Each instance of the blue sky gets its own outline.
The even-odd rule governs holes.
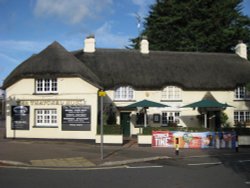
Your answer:
[[[94,33],[97,47],[112,48],[123,48],[129,44],[129,39],[138,36],[138,31],[135,13],[143,17],[148,14],[148,7],[156,1],[154,0],[0,0],[0,86],[8,74],[18,65],[33,54],[39,52],[55,40],[62,44],[68,50],[77,50],[83,48],[83,42],[86,36]],[[244,0],[243,9],[244,14],[250,15],[250,0]]]

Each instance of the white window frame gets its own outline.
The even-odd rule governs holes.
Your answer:
[[[235,89],[234,94],[234,98],[237,100],[248,100],[246,99],[250,100],[250,94],[247,90],[245,86],[239,86]]]
[[[36,79],[36,93],[56,93],[58,92],[58,88],[57,79]]]
[[[35,124],[37,127],[41,126],[52,127],[56,127],[58,126],[57,122],[58,124],[57,117],[58,117],[57,110],[55,109],[35,109]]]
[[[169,86],[165,87],[162,91],[162,95],[161,96],[162,100],[182,100],[182,89],[176,86]]]
[[[240,110],[238,111],[234,111],[234,121],[235,123],[239,122],[237,123],[242,123],[249,122],[250,120],[250,111],[244,110],[246,111]]]
[[[133,100],[134,98],[134,93],[135,93],[133,88],[129,86],[122,86],[120,87],[116,89],[115,88],[114,95],[114,100],[126,101]]]
[[[161,124],[166,126],[167,125],[170,123],[176,123],[178,126],[180,123],[180,111],[163,111],[161,115]]]

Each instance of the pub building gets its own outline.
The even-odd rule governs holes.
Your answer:
[[[85,39],[84,48],[77,51],[67,51],[59,42],[54,42],[39,53],[30,57],[14,69],[5,79],[2,87],[5,91],[6,105],[6,138],[35,138],[58,139],[80,139],[95,140],[97,135],[98,119],[100,115],[100,97],[97,93],[101,90],[106,92],[104,98],[104,113],[111,112],[115,119],[113,123],[121,126],[123,136],[127,137],[138,135],[142,126],[169,126],[174,125],[184,127],[196,127],[217,128],[221,126],[219,117],[222,110],[228,117],[227,124],[233,126],[238,123],[248,123],[250,119],[250,96],[246,86],[250,83],[250,63],[247,59],[247,46],[241,42],[235,47],[235,54],[220,53],[182,52],[164,51],[150,51],[148,39],[142,38],[139,50],[119,49],[100,49],[95,47],[95,39],[93,35]],[[215,102],[233,107],[207,109],[206,114],[197,108],[180,108],[184,106],[208,98]],[[166,105],[166,107],[152,107],[147,109],[146,120],[141,115],[142,108],[126,108],[127,105],[146,100]]]

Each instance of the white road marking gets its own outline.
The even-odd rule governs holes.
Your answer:
[[[30,167],[14,166],[0,166],[0,168],[12,169],[16,169],[33,170],[43,170],[60,171],[81,171],[98,170],[103,170],[118,169],[127,168],[127,166],[122,166],[106,167],[95,167],[91,168],[87,167],[88,168],[84,167],[67,167],[63,168],[63,167],[58,168],[54,167],[36,167],[28,166]]]
[[[246,162],[250,162],[250,159],[246,160],[239,160],[238,162],[242,163]]]
[[[224,156],[233,156],[237,154],[238,156],[239,154],[237,153],[227,153],[223,154],[216,154],[212,155],[214,154],[208,155],[203,155],[191,156],[181,157],[185,159],[186,158],[205,158],[209,157]],[[240,153],[241,156],[242,155],[250,155],[250,153],[248,152],[246,153]]]
[[[147,168],[161,168],[164,166],[126,166],[126,168],[134,169]]]
[[[209,165],[218,165],[223,163],[221,162],[215,162],[213,163],[201,163],[187,164],[190,166],[196,166]]]
[[[248,182],[245,182],[245,184],[250,185],[250,181],[246,181]]]

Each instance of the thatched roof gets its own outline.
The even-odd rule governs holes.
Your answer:
[[[102,86],[106,89],[117,87],[121,85],[129,85],[135,88],[144,90],[161,89],[169,85],[175,85],[187,90],[230,90],[235,88],[238,84],[242,84],[250,82],[250,62],[242,58],[235,54],[211,53],[187,52],[152,51],[148,54],[142,54],[138,51],[132,50],[116,50],[99,49],[93,54],[88,54],[81,51],[75,52],[75,56],[91,69],[102,81]]]
[[[8,76],[4,82],[3,88],[6,88],[20,79],[30,77],[35,77],[56,76],[67,77],[78,76],[98,87],[103,87],[103,89],[111,89],[125,85],[129,85],[138,90],[148,90],[161,89],[169,85],[175,85],[181,87],[186,90],[233,90],[238,84],[250,83],[250,62],[242,58],[235,54],[211,53],[187,52],[151,51],[149,54],[142,54],[136,50],[104,49],[98,49],[93,53],[85,53],[81,50],[73,52],[69,52],[56,42],[54,42],[44,50],[38,54],[29,58],[21,64]]]
[[[94,85],[98,87],[100,82],[98,77],[85,65],[80,61],[71,53],[70,53],[63,47],[57,42],[54,42],[38,54],[32,56],[22,63],[12,71],[10,75],[4,80],[3,88],[6,88],[17,81],[23,78],[44,78],[48,77],[48,78],[61,76],[62,77],[80,77]]]

